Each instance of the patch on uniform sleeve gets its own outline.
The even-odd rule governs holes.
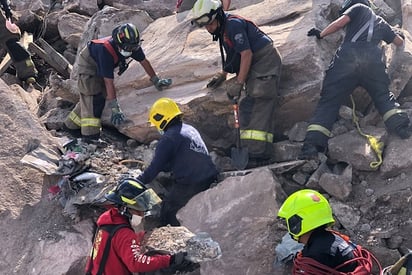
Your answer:
[[[244,36],[243,38],[243,33],[239,33],[234,36],[234,41],[235,39],[236,43],[243,45],[245,41]]]

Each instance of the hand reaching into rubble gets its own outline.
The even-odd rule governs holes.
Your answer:
[[[208,88],[215,89],[221,85],[226,79],[226,73],[222,72],[218,72],[220,73],[215,74],[212,79],[208,82],[207,87]]]
[[[178,252],[174,254],[173,254],[170,259],[170,268],[174,270],[180,270],[184,269],[193,264],[194,263],[187,259],[187,252]]]
[[[167,87],[171,85],[172,84],[172,80],[170,78],[164,79],[160,78],[156,75],[150,79],[151,81],[158,91],[162,91],[164,87]]]
[[[118,104],[117,99],[114,99],[109,101],[108,105],[111,109],[112,113],[111,116],[111,120],[112,124],[117,126],[118,125],[123,124],[121,123],[125,122],[125,117]]]

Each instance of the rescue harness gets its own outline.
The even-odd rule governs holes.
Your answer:
[[[118,73],[119,77],[123,72],[125,72],[128,67],[128,66],[131,61],[131,60],[128,62],[123,58],[119,60],[119,57],[115,50],[113,46],[110,42],[110,36],[99,39],[95,39],[90,42],[92,42],[98,44],[103,44],[103,45],[106,49],[112,56],[113,58],[114,64],[117,64],[119,61],[119,69]]]
[[[382,271],[381,265],[375,256],[370,252],[362,247],[350,241],[349,237],[336,231],[329,230],[334,234],[339,236],[347,242],[353,249],[354,258],[347,261],[339,265],[334,268],[324,265],[313,259],[308,257],[303,257],[301,252],[298,253],[294,260],[294,264],[292,274],[296,275],[300,274],[311,275],[368,275],[372,274],[373,261],[375,262],[380,275]],[[341,272],[337,270],[352,263],[357,263],[357,266],[354,271],[348,272]]]
[[[111,242],[112,238],[119,229],[124,228],[126,227],[131,228],[131,226],[127,224],[111,224],[109,225],[103,225],[97,228],[93,239],[93,243],[92,250],[88,265],[86,271],[86,275],[92,275],[93,265],[93,259],[95,250],[94,247],[94,243],[96,239],[97,233],[99,230],[103,230],[109,233],[109,235],[106,241],[102,257],[100,262],[98,271],[95,275],[102,275],[108,258],[111,245]]]

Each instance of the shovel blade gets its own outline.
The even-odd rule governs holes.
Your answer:
[[[231,156],[232,166],[236,168],[237,170],[241,170],[245,169],[248,163],[248,161],[249,157],[247,148],[232,148],[231,151]]]

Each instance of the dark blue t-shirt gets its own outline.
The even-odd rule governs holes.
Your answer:
[[[112,55],[106,48],[103,43],[95,43],[92,41],[88,44],[90,55],[95,61],[97,65],[97,76],[107,78],[114,79],[114,69],[119,65],[120,61],[125,61],[126,58],[119,53],[118,48],[110,37],[109,41],[118,57],[118,61],[116,64]],[[134,59],[139,62],[143,61],[145,59],[145,55],[141,47],[136,51],[134,51],[130,57]]]
[[[302,256],[311,258],[327,266],[334,268],[349,260],[354,258],[353,252],[354,248],[347,242],[339,236],[334,234],[330,231],[324,229],[324,228],[320,228],[313,231],[309,238],[308,242],[302,251]],[[343,266],[339,271],[344,272],[348,272],[353,271],[357,266],[356,262]]]
[[[365,5],[361,4],[355,4],[343,13],[350,17],[350,21],[346,27],[346,33],[344,41],[349,43],[355,34],[371,19],[371,15],[374,15],[374,11]],[[375,15],[376,17],[374,21],[373,35],[370,43],[375,45],[379,44],[382,40],[389,44],[392,43],[396,35],[389,24],[385,20],[379,16]],[[362,42],[366,42],[368,34],[368,27],[359,37],[356,41]]]
[[[138,177],[143,183],[148,184],[162,171],[172,172],[177,184],[192,184],[201,183],[217,176],[218,172],[198,131],[193,127],[184,123],[178,123],[169,127],[159,141],[156,148],[154,157],[148,168]]]
[[[250,21],[243,18],[238,17],[235,15],[226,14],[226,19],[224,37],[224,45],[226,53],[229,51],[234,51],[238,53],[248,49],[251,49],[253,53],[258,51],[267,45],[271,43],[272,40],[254,24]]]

